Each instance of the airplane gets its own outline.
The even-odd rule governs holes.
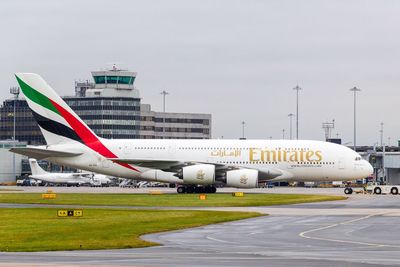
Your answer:
[[[260,183],[280,181],[347,181],[369,177],[373,172],[372,166],[357,153],[349,148],[344,146],[327,142],[306,140],[234,140],[152,139],[112,140],[98,137],[44,80],[41,76],[31,73],[17,73],[15,75],[21,89],[46,141],[47,145],[40,146],[14,147],[10,151],[38,159],[45,159],[54,163],[88,171],[119,177],[140,180],[178,184],[177,193],[216,193],[216,187],[220,184],[230,187],[243,188],[256,188]]]
[[[109,179],[103,175],[96,175],[92,173],[51,173],[46,171],[41,168],[36,159],[30,158],[29,162],[32,173],[33,174],[28,177],[36,180],[40,180],[48,183],[59,184],[65,184],[68,186],[79,186],[83,184],[88,184],[100,186],[104,184],[104,185],[108,185],[110,183],[110,179]]]

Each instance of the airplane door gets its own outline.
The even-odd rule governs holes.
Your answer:
[[[345,162],[344,158],[339,158],[338,164],[338,168],[341,169],[345,169]]]

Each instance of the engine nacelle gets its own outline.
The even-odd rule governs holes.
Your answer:
[[[258,172],[257,170],[245,169],[241,169],[237,170],[227,171],[226,176],[226,182],[227,186],[239,188],[256,188],[258,185]]]
[[[198,164],[200,165],[195,165],[184,167],[182,169],[182,174],[183,180],[185,184],[203,185],[207,185],[214,184],[215,182],[215,165],[205,164]]]

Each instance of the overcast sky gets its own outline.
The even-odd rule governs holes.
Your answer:
[[[380,140],[380,123],[384,122],[384,142],[396,143],[400,136],[399,106],[400,92],[400,1],[348,1],[301,1],[201,0],[196,1],[182,0],[105,1],[1,0],[0,5],[0,101],[10,97],[9,87],[16,85],[13,72],[35,72],[41,75],[62,95],[72,95],[74,91],[74,80],[91,78],[90,71],[109,68],[115,63],[119,67],[138,72],[136,86],[140,91],[143,103],[150,103],[156,111],[162,109],[161,90],[168,90],[166,111],[211,113],[213,117],[213,137],[236,138],[241,137],[241,122],[246,121],[246,138],[282,138],[282,130],[286,129],[286,139],[289,134],[289,114],[296,111],[295,85],[300,85],[299,138],[322,140],[324,136],[321,123],[335,119],[334,138],[337,132],[344,142],[353,142],[353,96],[349,89],[355,85],[363,90],[358,94],[358,133],[357,144],[371,145]]]

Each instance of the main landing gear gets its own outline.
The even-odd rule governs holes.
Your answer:
[[[186,193],[190,194],[195,193],[216,193],[216,187],[214,186],[195,186],[191,185],[189,186],[178,186],[177,191],[180,194]]]

